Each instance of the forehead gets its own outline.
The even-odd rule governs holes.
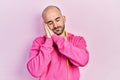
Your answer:
[[[44,18],[43,16],[44,21],[48,21],[56,19],[57,17],[61,17],[62,15],[60,11],[58,9],[54,8],[49,8],[51,9],[47,9],[46,12],[45,10],[43,14]]]

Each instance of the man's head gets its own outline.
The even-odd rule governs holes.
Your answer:
[[[51,30],[56,34],[58,35],[62,35],[63,31],[64,33],[65,23],[65,19],[66,21],[65,16],[62,15],[61,11],[58,7],[54,6],[49,6],[45,8],[42,14],[42,15],[44,22],[45,23],[46,23]]]

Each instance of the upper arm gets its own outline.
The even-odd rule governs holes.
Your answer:
[[[32,43],[31,50],[30,48],[30,53],[29,57],[32,58],[37,55],[38,55],[40,48],[43,42],[42,38],[39,37],[35,39],[34,40]]]

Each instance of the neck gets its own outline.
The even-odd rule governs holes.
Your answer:
[[[62,34],[59,36],[63,36],[66,40],[67,38],[67,33],[65,29]]]

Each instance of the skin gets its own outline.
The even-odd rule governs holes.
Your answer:
[[[49,6],[45,8],[42,14],[42,15],[44,22],[44,27],[47,37],[52,38],[50,37],[54,34],[58,34],[57,35],[65,37],[65,23],[66,19],[65,16],[63,16],[59,8],[55,6]]]

